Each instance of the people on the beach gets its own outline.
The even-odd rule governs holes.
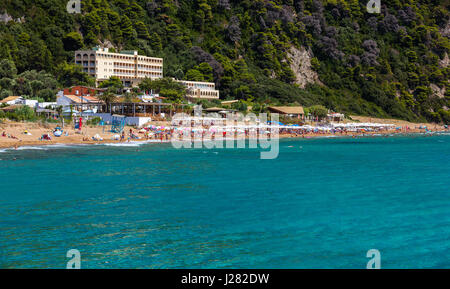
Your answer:
[[[222,123],[213,124],[191,123],[194,126],[190,127],[177,126],[181,123],[177,121],[171,126],[159,126],[151,125],[138,129],[128,127],[119,133],[108,136],[97,134],[97,130],[93,131],[88,127],[85,128],[85,132],[76,135],[77,130],[70,129],[70,134],[71,138],[64,142],[74,141],[75,142],[88,142],[101,141],[102,137],[106,140],[125,142],[130,142],[136,140],[153,140],[163,142],[167,142],[174,138],[182,140],[186,137],[191,137],[192,141],[218,140],[235,138],[239,139],[264,137],[269,138],[274,137],[273,125],[260,123],[253,125],[241,122],[237,123],[230,127],[220,127]],[[346,136],[354,138],[373,136],[383,136],[387,137],[400,134],[421,132],[430,137],[434,131],[448,131],[448,125],[418,124],[415,128],[412,124],[395,123],[395,125],[386,125],[370,123],[344,123],[335,125],[321,126],[299,125],[281,125],[277,128],[279,137],[294,138],[294,137],[307,138],[326,136]],[[33,129],[33,134],[38,134],[42,136],[38,139],[45,142],[52,140],[54,130],[49,128],[43,129],[39,133],[36,127],[32,127],[28,124],[13,128],[0,129],[0,139],[7,138],[11,140],[4,140],[7,147],[16,148],[16,141],[18,146],[36,141],[37,137],[32,140],[29,136],[30,129]],[[62,135],[69,136],[68,131],[65,130]],[[85,135],[88,130],[93,138]],[[20,139],[13,134],[20,135]]]

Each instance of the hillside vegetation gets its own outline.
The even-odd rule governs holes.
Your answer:
[[[414,121],[423,120],[450,122],[449,105],[450,96],[449,83],[449,2],[434,0],[382,0],[381,14],[371,14],[366,11],[367,1],[347,0],[175,0],[84,0],[81,14],[67,14],[66,9],[67,0],[3,0],[0,4],[0,14],[5,13],[15,20],[0,24],[0,98],[13,94],[23,94],[49,100],[54,97],[53,91],[58,87],[79,83],[92,84],[92,80],[73,64],[74,50],[99,45],[109,47],[113,50],[138,50],[140,54],[164,57],[164,75],[181,79],[214,81],[220,90],[222,99],[242,99],[259,111],[269,104],[298,104],[306,106],[321,104],[333,110],[362,115],[400,118]],[[308,84],[298,80],[308,75]]]

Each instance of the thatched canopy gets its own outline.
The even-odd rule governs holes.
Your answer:
[[[292,115],[304,115],[304,110],[302,106],[278,106],[276,107],[268,107],[269,111],[272,112],[281,114]]]

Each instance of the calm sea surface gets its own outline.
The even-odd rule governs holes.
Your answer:
[[[381,251],[381,268],[450,268],[450,136],[381,138],[281,140],[279,158],[275,160],[260,160],[257,149],[175,149],[169,144],[153,144],[122,146],[85,146],[34,148],[0,151],[0,268],[66,268],[68,249],[78,249],[81,253],[81,268],[365,268],[368,260],[365,253],[372,248]]]

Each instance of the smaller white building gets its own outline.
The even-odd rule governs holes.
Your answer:
[[[141,95],[138,95],[137,98],[138,98],[143,102],[147,103],[148,102],[154,102],[159,99],[159,94],[145,94]]]
[[[215,83],[211,82],[185,81],[187,80],[175,80],[178,82],[182,84],[187,88],[186,93],[186,98],[193,100],[198,99],[219,99],[219,91],[215,89]]]
[[[27,106],[31,108],[35,108],[38,103],[38,100],[36,100],[24,99],[22,102],[22,104]]]
[[[71,105],[90,104],[99,104],[102,102],[97,98],[92,96],[86,95],[80,96],[82,95],[65,95],[61,90],[57,95],[57,103],[56,101],[57,106],[60,106],[67,107]]]
[[[23,104],[24,98],[20,96],[9,96],[2,100],[0,100],[0,104],[14,105],[18,105]]]
[[[49,105],[39,106],[39,102],[38,100],[30,99],[26,99],[20,96],[10,96],[6,98],[2,100],[0,100],[0,104],[15,105],[25,105],[31,108],[45,108],[53,103],[43,103]],[[57,105],[56,104],[56,103],[53,104]]]
[[[44,109],[46,108],[50,108],[52,109],[56,108],[57,104],[57,102],[41,102],[36,104],[36,108]]]

